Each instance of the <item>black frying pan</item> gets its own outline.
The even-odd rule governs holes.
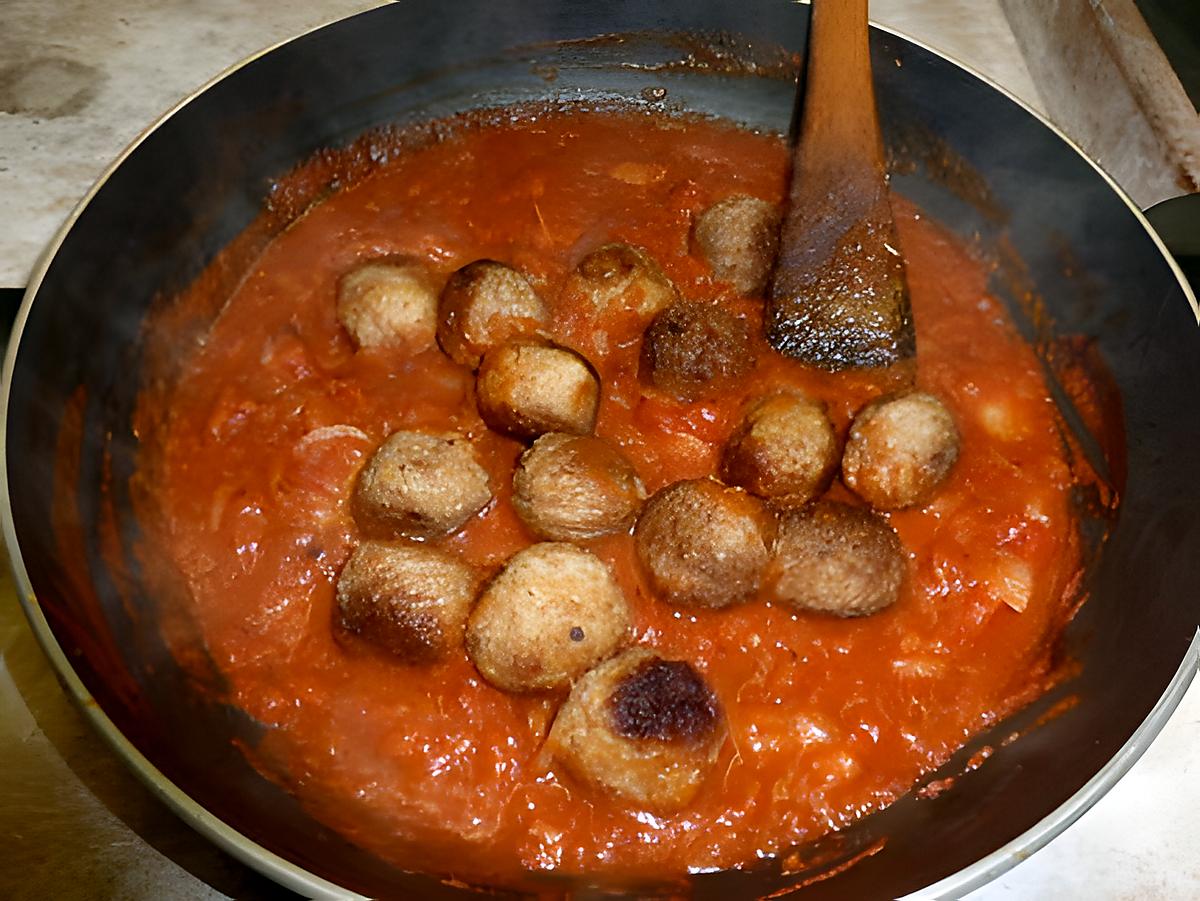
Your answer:
[[[803,48],[808,8],[782,0],[725,0],[456,2],[409,0],[360,15],[293,40],[225,75],[159,124],[123,156],[82,204],[43,258],[21,308],[6,362],[5,534],[18,586],[37,635],[66,683],[100,731],[152,789],[212,840],[285,884],[309,894],[337,894],[337,886],[378,895],[454,894],[435,878],[400,873],[325,830],[247,764],[229,741],[255,725],[196,694],[164,649],[151,596],[140,580],[128,486],[137,448],[129,417],[143,374],[139,326],[153,298],[182,290],[256,214],[272,180],[321,147],[341,145],[372,125],[434,118],[470,108],[552,97],[643,101],[643,88],[666,88],[665,108],[708,112],[756,127],[787,131],[793,91],[785,51]],[[1200,518],[1192,485],[1200,466],[1200,339],[1193,297],[1135,206],[1062,136],[1001,92],[933,52],[878,30],[872,36],[879,102],[897,188],[954,231],[991,247],[1008,240],[1028,270],[1000,265],[992,288],[1022,315],[1021,285],[1042,295],[1055,325],[1023,319],[1031,339],[1049,346],[1056,334],[1091,335],[1123,398],[1127,476],[1120,516],[1088,582],[1092,596],[1068,630],[1063,650],[1082,664],[1077,679],[972,743],[938,775],[958,774],[971,750],[1020,729],[1028,733],[933,799],[910,797],[811,849],[809,873],[783,877],[776,863],[693,879],[698,895],[766,894],[835,868],[883,838],[882,851],[802,890],[810,898],[893,896],[932,885],[924,894],[960,895],[1037,848],[1081,814],[1131,765],[1174,708],[1198,665],[1193,639],[1200,616]],[[122,566],[110,566],[97,541],[108,496],[114,505]],[[1097,466],[1118,481],[1122,462],[1082,434]],[[1038,716],[1069,692],[1079,704],[1031,730]],[[614,33],[638,34],[626,40],[574,41]],[[757,75],[730,60],[759,62]]]

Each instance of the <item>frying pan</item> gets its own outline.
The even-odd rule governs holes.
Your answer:
[[[143,319],[154,302],[182,290],[258,214],[273,180],[321,148],[343,145],[368,128],[529,100],[626,101],[721,116],[748,126],[786,133],[792,109],[793,52],[804,46],[808,8],[781,0],[592,0],[459,1],[409,0],[355,16],[292,40],[233,69],[169,114],[125,152],[79,206],[40,261],[19,314],[5,365],[4,533],[20,595],[35,632],[65,684],[95,726],[145,783],[197,829],[248,864],[302,893],[449,896],[464,891],[432,875],[402,873],[325,829],[244,760],[232,740],[253,740],[257,725],[200,691],[165,649],[155,599],[140,568],[129,484],[138,450],[129,419],[144,373]],[[805,897],[959,896],[1031,853],[1080,815],[1125,772],[1168,718],[1197,669],[1196,625],[1200,618],[1200,513],[1191,483],[1200,466],[1200,349],[1195,298],[1138,209],[1076,147],[1017,101],[950,61],[900,36],[874,29],[872,49],[880,108],[896,187],[951,230],[999,253],[992,286],[1044,354],[1051,384],[1069,347],[1120,390],[1104,405],[1107,433],[1089,433],[1066,391],[1058,392],[1064,415],[1090,464],[1123,495],[1116,520],[1097,507],[1082,520],[1094,547],[1107,540],[1089,570],[1087,601],[1064,635],[1061,652],[1078,674],[1040,701],[979,737],[931,778],[956,777],[948,790],[911,795],[782,863],[692,877],[685,888],[703,898],[769,894],[794,887]],[[535,887],[599,894],[656,886],[552,881]],[[986,744],[997,749],[981,768],[964,774],[964,761]]]

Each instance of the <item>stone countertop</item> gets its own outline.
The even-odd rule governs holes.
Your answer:
[[[108,0],[4,0],[0,50],[0,286],[23,286],[40,252],[85,191],[123,147],[160,114],[199,85],[251,52],[333,19],[377,5],[369,0],[301,0],[288,4],[226,0]],[[290,895],[216,850],[180,822],[127,773],[69,703],[36,645],[6,575],[0,582],[0,897],[15,899],[286,898]],[[1200,683],[1193,686],[1161,735],[1125,778],[1080,820],[1038,853],[970,897],[975,901],[1060,896],[1112,901],[1129,898],[1192,899],[1200,887],[1200,849],[1191,837],[1200,820],[1200,756]],[[872,18],[963,60],[1041,111],[1044,106],[997,0],[873,0]]]

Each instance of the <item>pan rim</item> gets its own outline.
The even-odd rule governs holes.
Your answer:
[[[347,16],[335,18],[272,44],[232,64],[180,99],[135,137],[114,159],[78,202],[41,253],[33,269],[10,335],[0,379],[0,407],[5,425],[0,438],[0,528],[18,599],[35,637],[72,702],[111,749],[155,797],[167,805],[185,823],[233,857],[288,888],[314,898],[365,899],[276,854],[209,812],[206,807],[171,781],[129,741],[97,703],[72,666],[36,599],[19,545],[9,489],[7,424],[13,376],[24,330],[39,289],[62,244],[92,200],[130,156],[160,127],[212,87],[273,51],[340,22],[377,13],[390,3]],[[998,850],[906,898],[954,898],[991,881],[1056,837],[1105,795],[1141,756],[1175,711],[1200,667],[1200,627],[1176,671],[1149,714],[1120,749],[1075,795]],[[893,28],[872,23],[874,29],[905,41],[950,63],[1005,97],[1054,134],[1089,165],[1129,209],[1164,258],[1200,325],[1200,304],[1186,278],[1139,207],[1098,163],[1045,116],[989,77],[934,46]]]

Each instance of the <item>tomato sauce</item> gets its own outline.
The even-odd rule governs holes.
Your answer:
[[[887,376],[815,371],[773,353],[759,336],[755,372],[721,400],[684,404],[647,392],[637,378],[638,336],[619,322],[602,332],[560,301],[559,288],[583,253],[614,239],[647,248],[685,297],[720,300],[759,328],[762,304],[734,297],[689,250],[689,228],[698,211],[733,192],[782,201],[788,162],[783,140],[712,122],[563,110],[464,125],[394,157],[368,177],[314,206],[261,253],[167,394],[145,394],[141,415],[160,430],[141,467],[157,513],[146,522],[148,553],[169,559],[186,584],[188,611],[223,682],[227,698],[267,728],[249,756],[318,817],[354,841],[404,867],[448,873],[465,880],[511,880],[526,869],[663,874],[739,865],[835,830],[895,800],[979,731],[1042,692],[1053,677],[1051,646],[1067,617],[1080,554],[1068,497],[1072,484],[1058,423],[1038,362],[986,287],[987,267],[904,199],[894,200],[918,333],[917,383],[945,400],[962,431],[962,456],[929,505],[888,515],[908,554],[908,569],[899,602],[876,616],[849,620],[795,612],[759,601],[724,610],[682,611],[653,598],[625,533],[584,543],[611,566],[636,611],[636,642],[698,667],[721,701],[730,733],[696,801],[670,816],[638,810],[573,781],[540,751],[561,696],[514,696],[485,683],[462,651],[437,666],[411,667],[334,628],[334,581],[359,538],[347,503],[358,469],[389,433],[400,428],[455,430],[470,436],[498,491],[494,504],[441,544],[490,573],[532,540],[510,504],[512,467],[522,445],[487,430],[475,410],[471,374],[435,349],[409,357],[394,351],[356,351],[335,319],[335,281],[360,260],[385,254],[415,254],[442,276],[477,258],[495,258],[523,270],[553,311],[555,337],[592,360],[605,386],[596,433],[623,448],[651,492],[677,479],[709,475],[746,402],[776,386],[796,386],[825,401],[842,436],[855,409],[888,387]],[[837,482],[831,495],[854,500]]]

